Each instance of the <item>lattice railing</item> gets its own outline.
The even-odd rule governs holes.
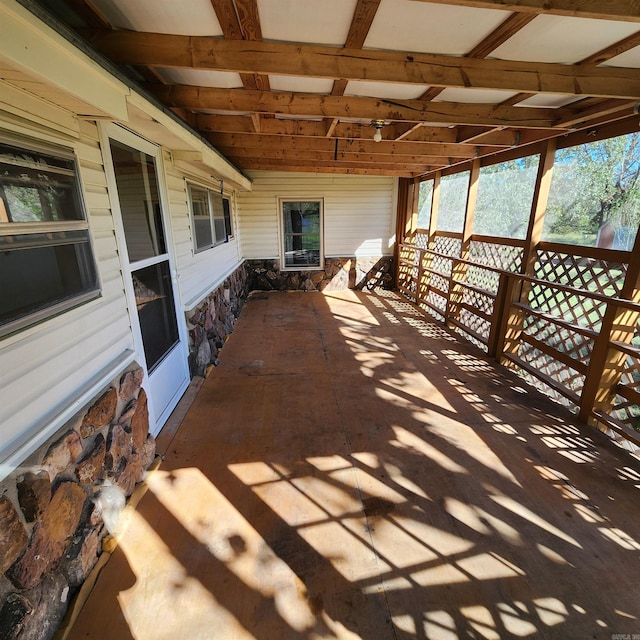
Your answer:
[[[583,250],[581,255],[569,253],[565,245],[542,245],[536,256],[534,276],[536,280],[525,286],[528,293],[520,345],[516,355],[523,365],[523,374],[528,381],[537,385],[542,381],[554,391],[550,394],[575,404],[585,384],[587,369],[594,349],[595,339],[600,332],[610,297],[620,295],[626,273],[626,264],[587,255],[588,250]]]
[[[461,258],[462,241],[454,234],[432,236],[428,249],[415,247],[406,255],[403,267],[408,295],[423,310],[443,321],[464,337],[518,371],[527,381],[564,404],[592,417],[615,438],[624,437],[624,443],[640,443],[640,320],[634,341],[638,345],[610,342],[607,328],[605,348],[600,337],[603,327],[612,327],[608,312],[610,304],[640,319],[640,307],[621,298],[628,266],[624,260],[629,254],[620,251],[571,247],[577,254],[570,253],[568,246],[542,243],[535,257],[535,273],[531,276],[519,275],[524,253],[522,242],[501,240],[491,242],[485,237],[472,237],[466,259]],[[600,390],[586,409],[584,393],[588,384],[593,394],[594,380],[598,383],[604,367],[609,367],[608,377],[616,380],[610,392],[611,402],[603,401]],[[621,377],[608,359],[617,349],[622,355],[617,359],[624,366]],[[594,370],[592,361],[597,345],[601,345],[598,365]]]

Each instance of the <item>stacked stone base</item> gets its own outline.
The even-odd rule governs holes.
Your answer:
[[[389,289],[393,287],[393,258],[389,256],[367,257],[326,258],[323,270],[282,271],[278,260],[271,259],[259,260],[247,260],[250,290],[269,291],[273,290],[282,291],[292,290],[315,291],[332,291],[379,286]]]
[[[248,272],[245,263],[237,269],[215,290],[211,293],[194,309],[186,314],[187,325],[189,332],[189,362],[191,376],[204,376],[209,367],[218,364],[218,352],[223,346],[226,338],[231,332],[249,293],[248,282]]]
[[[0,638],[41,639],[52,638],[65,613],[69,601],[95,565],[102,550],[102,541],[132,492],[155,457],[155,439],[148,433],[149,425],[146,394],[141,387],[143,372],[138,366],[125,372],[84,411],[79,414],[59,433],[30,457],[23,466],[0,483]]]

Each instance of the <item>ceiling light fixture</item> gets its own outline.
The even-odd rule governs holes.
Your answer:
[[[376,119],[371,121],[370,126],[374,128],[375,130],[373,138],[374,142],[380,142],[382,139],[382,135],[381,130],[386,124],[385,120]]]

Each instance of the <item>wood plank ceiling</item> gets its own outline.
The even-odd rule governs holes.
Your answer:
[[[621,119],[636,119],[640,97],[640,4],[635,0],[394,0],[182,0],[42,0],[48,9],[77,29],[95,48],[139,79],[143,85],[241,169],[416,176],[463,161]],[[375,143],[373,121],[383,121],[382,141]]]

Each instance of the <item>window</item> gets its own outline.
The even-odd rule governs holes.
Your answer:
[[[322,224],[323,202],[320,198],[316,200],[280,200],[282,239],[282,262],[284,269],[307,268],[322,268],[323,264],[322,245]]]
[[[39,148],[19,139],[5,138],[0,140],[0,335],[4,335],[59,313],[99,295],[99,284],[79,184],[75,159],[70,152]]]
[[[195,251],[199,252],[226,242],[233,236],[230,200],[207,188],[188,183],[188,189],[191,208],[193,238]]]

